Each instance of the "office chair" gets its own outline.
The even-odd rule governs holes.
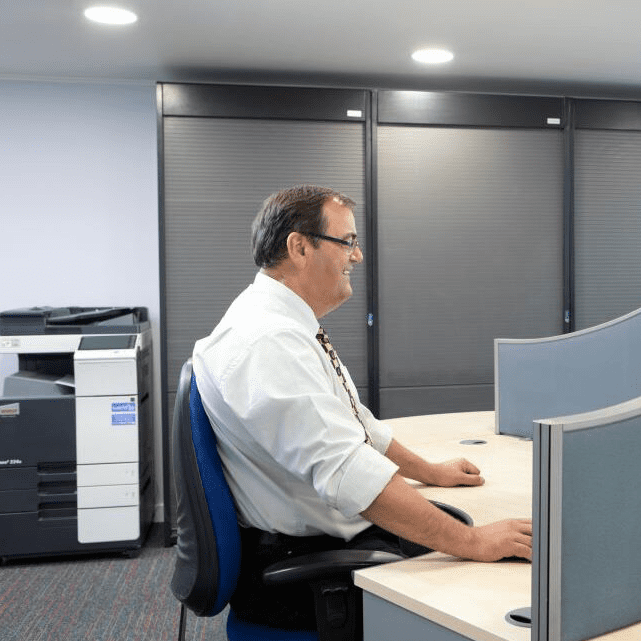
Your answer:
[[[216,445],[215,435],[202,404],[189,359],[182,367],[175,404],[172,431],[173,448],[172,457],[177,499],[177,553],[171,587],[173,594],[182,603],[178,639],[185,640],[186,607],[199,616],[213,616],[221,612],[229,602],[239,576],[241,548],[235,506],[223,472]],[[304,555],[273,564],[262,575],[267,585],[307,584],[311,587],[315,600],[317,631],[277,629],[241,621],[230,608],[227,623],[227,634],[230,641],[359,641],[362,637],[362,591],[354,585],[351,577],[354,570],[404,558],[387,552],[360,550],[338,550]]]

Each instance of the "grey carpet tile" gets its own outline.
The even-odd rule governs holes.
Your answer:
[[[64,557],[10,561],[0,568],[0,641],[174,641],[178,636],[179,604],[169,590],[176,549],[163,547],[157,535],[151,537],[135,559],[119,555]],[[187,640],[192,641],[225,641],[226,611],[210,619],[197,617],[189,612],[187,622]]]

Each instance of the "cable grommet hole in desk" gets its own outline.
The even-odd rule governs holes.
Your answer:
[[[505,620],[509,623],[516,626],[523,627],[531,627],[531,607],[526,607],[513,610],[507,613]]]

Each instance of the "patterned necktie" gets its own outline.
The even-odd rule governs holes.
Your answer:
[[[349,397],[352,411],[355,417],[362,426],[365,433],[365,443],[371,445],[371,439],[368,433],[365,425],[359,414],[356,402],[352,393],[348,385],[344,374],[341,369],[340,362],[327,334],[323,328],[319,326],[319,330],[316,336],[317,339],[329,357],[333,367]]]

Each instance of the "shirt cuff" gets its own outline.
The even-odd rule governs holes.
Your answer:
[[[396,464],[370,446],[363,443],[355,452],[348,462],[337,492],[337,508],[345,517],[350,518],[364,511],[381,493],[399,468]]]

